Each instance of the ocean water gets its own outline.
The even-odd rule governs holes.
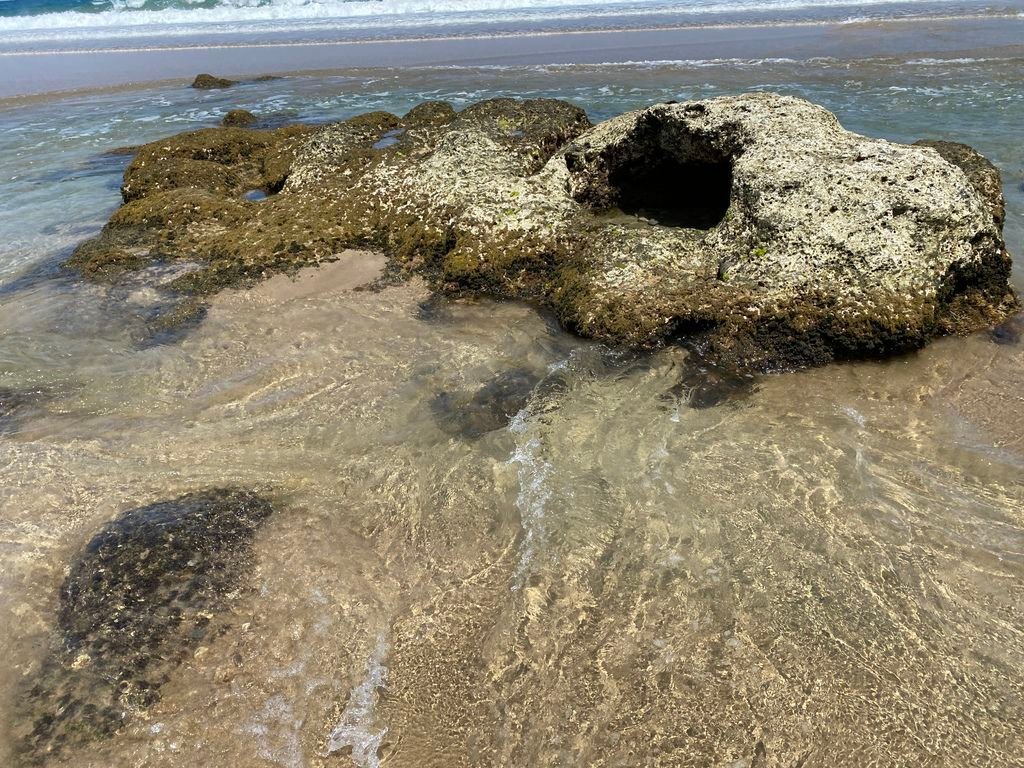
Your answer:
[[[1020,18],[1024,8],[1020,0],[869,0],[857,3],[842,0],[635,0],[0,0],[0,51],[9,45],[41,49],[127,45],[132,40],[155,46],[187,43],[198,35],[249,41],[286,38],[292,41],[525,33],[558,31],[663,27],[721,24],[859,22],[881,20],[940,17]]]
[[[1024,743],[1024,332],[1019,320],[998,332],[940,340],[915,355],[766,377],[739,391],[717,391],[712,374],[692,370],[682,349],[637,358],[570,336],[529,306],[481,301],[437,303],[418,280],[376,291],[354,290],[380,274],[380,258],[352,252],[330,267],[218,295],[203,321],[180,337],[154,336],[151,323],[162,302],[159,271],[113,287],[86,283],[59,268],[76,243],[95,234],[116,206],[127,156],[110,151],[218,122],[229,109],[246,108],[272,123],[331,121],[378,108],[401,113],[424,99],[446,99],[458,107],[496,95],[567,98],[598,120],[652,103],[765,89],[809,98],[833,110],[848,129],[900,141],[945,137],[974,145],[1002,169],[1015,288],[1024,291],[1024,142],[1024,51],[1017,45],[950,55],[922,39],[899,54],[869,57],[715,57],[603,63],[373,68],[299,74],[205,93],[174,82],[0,103],[0,405],[0,536],[0,765],[119,767],[424,766],[1019,766]],[[81,712],[76,738],[27,755],[21,750],[39,719],[30,691],[51,652],[62,584],[73,561],[102,526],[127,510],[203,488],[228,485],[259,489],[277,510],[255,537],[245,578],[214,618],[222,630],[196,639],[175,660],[152,701],[127,703],[116,734],[90,734],[90,712],[111,702],[106,688],[80,685],[52,713]],[[438,407],[448,393],[475,393],[507,379],[541,382],[507,410],[508,424],[473,438],[458,434]],[[694,408],[693,389],[722,396],[714,407]],[[153,12],[96,6],[91,16]],[[224,11],[201,4],[168,15]]]

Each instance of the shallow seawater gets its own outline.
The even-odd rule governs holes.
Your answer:
[[[789,62],[352,73],[252,83],[215,94],[168,88],[85,96],[0,110],[0,423],[0,705],[0,764],[41,762],[53,766],[710,765],[1019,765],[1024,714],[1024,345],[1019,330],[942,340],[908,357],[761,378],[745,387],[718,380],[677,348],[638,358],[572,337],[529,306],[485,301],[439,302],[417,281],[364,291],[383,266],[373,254],[347,253],[333,265],[218,296],[201,322],[177,338],[152,338],[163,271],[113,289],[81,283],[57,267],[73,244],[95,232],[116,205],[124,157],[103,152],[216,122],[227,109],[245,107],[272,121],[334,119],[370,109],[404,110],[426,97],[462,104],[496,94],[568,97],[599,119],[648,102],[766,88],[805,96],[829,106],[852,129],[902,140],[941,136],[971,143],[1002,167],[1008,204],[1007,241],[1015,255],[1024,252],[1024,153],[1016,118],[1024,107],[1024,60]],[[252,537],[240,577],[207,610],[218,631],[191,635],[166,657],[155,696],[125,700],[117,734],[86,732],[24,752],[36,716],[25,697],[63,641],[55,619],[68,598],[62,589],[97,533],[128,511],[219,486],[250,489],[274,507]],[[88,694],[54,707],[89,706]]]

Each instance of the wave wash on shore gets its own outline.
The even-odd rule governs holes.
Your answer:
[[[1014,3],[994,8],[984,2],[944,0],[869,0],[857,4],[842,0],[660,0],[653,2],[602,0],[0,0],[0,33],[8,43],[76,41],[156,35],[179,37],[198,33],[241,34],[311,31],[354,32],[400,28],[429,34],[431,29],[450,34],[455,27],[475,31],[497,25],[514,25],[521,30],[635,27],[641,18],[644,25],[666,26],[675,24],[856,21],[890,19],[910,16],[1015,14]]]

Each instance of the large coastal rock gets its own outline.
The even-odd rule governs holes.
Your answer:
[[[857,135],[843,129],[833,114],[804,100],[770,94],[655,105],[591,127],[582,110],[560,101],[492,99],[457,113],[445,103],[426,103],[403,117],[375,112],[308,133],[299,127],[271,132],[217,129],[183,135],[144,147],[125,175],[125,202],[99,238],[82,246],[71,261],[89,274],[111,276],[159,258],[190,259],[199,266],[180,286],[201,293],[244,278],[327,260],[347,246],[380,248],[403,270],[424,274],[439,290],[531,300],[553,309],[563,324],[585,336],[640,348],[688,337],[719,363],[747,371],[820,364],[836,359],[882,355],[919,347],[936,335],[969,332],[995,324],[1018,306],[1008,283],[1011,262],[1002,238],[1002,200],[996,171],[982,156],[961,145],[907,146]],[[254,189],[269,195],[255,203],[244,196]]]

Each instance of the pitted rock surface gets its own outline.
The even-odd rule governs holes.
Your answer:
[[[907,146],[851,134],[827,110],[800,99],[761,93],[648,107],[591,127],[582,110],[561,101],[492,99],[457,113],[446,104],[427,103],[402,118],[377,111],[306,134],[297,128],[269,132],[223,129],[187,134],[145,147],[125,175],[125,203],[98,238],[82,246],[71,261],[88,273],[108,277],[158,258],[186,258],[204,264],[179,287],[205,293],[232,282],[330,259],[346,247],[376,247],[390,256],[396,269],[425,275],[439,291],[530,300],[548,307],[573,331],[612,343],[643,348],[688,337],[716,364],[748,371],[821,364],[837,359],[881,356],[919,347],[937,335],[975,331],[998,323],[1019,305],[1008,284],[1011,261],[1002,238],[1002,196],[983,157],[957,145]],[[271,196],[256,203],[240,198],[247,189],[265,189]]]

